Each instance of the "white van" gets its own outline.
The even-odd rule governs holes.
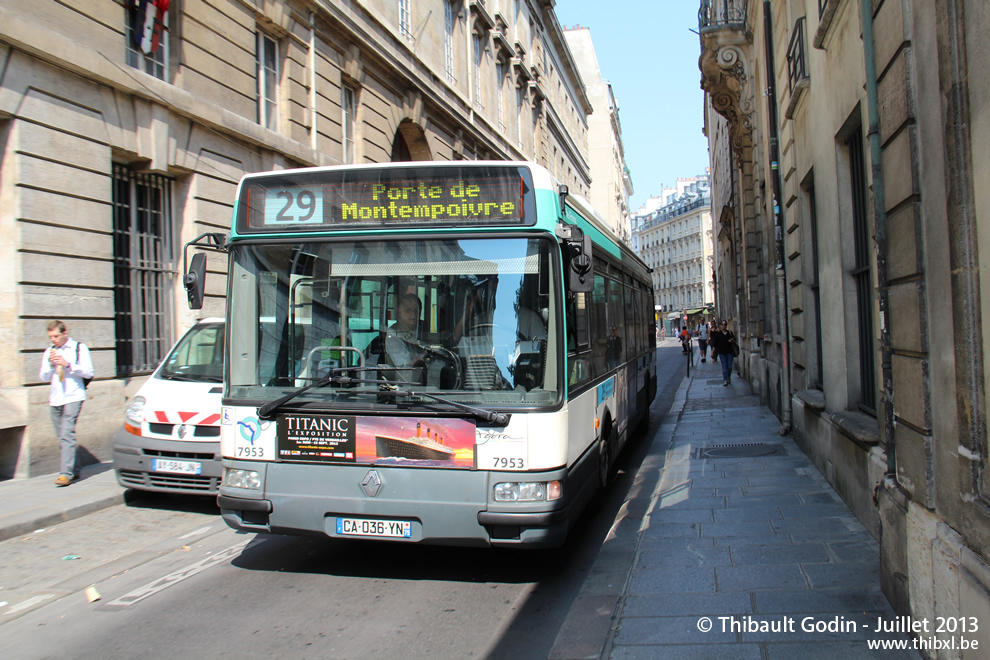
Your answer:
[[[124,414],[124,424],[114,437],[114,468],[120,486],[141,490],[193,494],[216,494],[222,473],[220,445],[220,424],[224,353],[224,318],[208,318],[200,321],[183,336],[129,403]]]

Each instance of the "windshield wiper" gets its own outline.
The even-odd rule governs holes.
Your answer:
[[[399,397],[426,397],[441,403],[449,405],[469,413],[486,421],[491,422],[499,426],[504,426],[508,424],[510,415],[504,413],[500,413],[483,408],[473,406],[457,401],[438,396],[427,392],[395,389],[396,390],[388,390],[389,394]]]
[[[325,386],[329,384],[345,385],[356,384],[379,384],[379,392],[387,394],[391,396],[408,398],[425,397],[469,413],[479,418],[500,426],[508,425],[509,415],[478,407],[473,406],[425,392],[399,389],[398,385],[391,381],[376,379],[363,379],[340,375],[335,372],[362,371],[378,371],[381,367],[366,367],[362,368],[344,368],[331,370],[330,375],[311,384],[298,389],[286,395],[259,408],[258,415],[260,419],[271,419],[277,409],[296,397],[313,388]],[[389,367],[389,371],[402,370],[402,367]]]
[[[293,399],[311,389],[332,384],[346,385],[351,384],[369,384],[392,385],[390,381],[366,379],[360,379],[339,375],[340,372],[372,371],[378,371],[380,367],[349,367],[347,368],[331,369],[328,376],[295,390],[284,396],[260,407],[257,412],[260,419],[273,419],[275,411]],[[410,370],[414,368],[389,367],[389,370],[397,371],[404,370]]]
[[[200,382],[207,379],[203,377],[195,377],[182,374],[162,373],[161,377],[166,379],[184,382]],[[214,382],[222,382],[222,379],[220,379]]]

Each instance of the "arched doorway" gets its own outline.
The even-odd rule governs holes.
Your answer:
[[[404,119],[399,125],[393,140],[391,155],[391,162],[424,161],[433,160],[431,155],[425,134],[421,127],[409,119]]]

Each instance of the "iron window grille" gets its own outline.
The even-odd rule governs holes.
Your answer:
[[[805,54],[805,44],[804,35],[805,17],[801,17],[795,23],[792,35],[787,51],[787,61],[789,88],[790,92],[793,94],[796,85],[802,80],[808,77],[806,69]]]
[[[113,164],[113,199],[114,295],[117,377],[151,372],[165,356],[171,342],[171,291],[173,252],[172,202],[172,180],[159,175],[136,172],[127,165]]]

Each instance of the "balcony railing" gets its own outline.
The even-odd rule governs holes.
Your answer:
[[[746,22],[746,8],[749,0],[702,0],[699,12],[699,29],[726,27],[744,27]]]

